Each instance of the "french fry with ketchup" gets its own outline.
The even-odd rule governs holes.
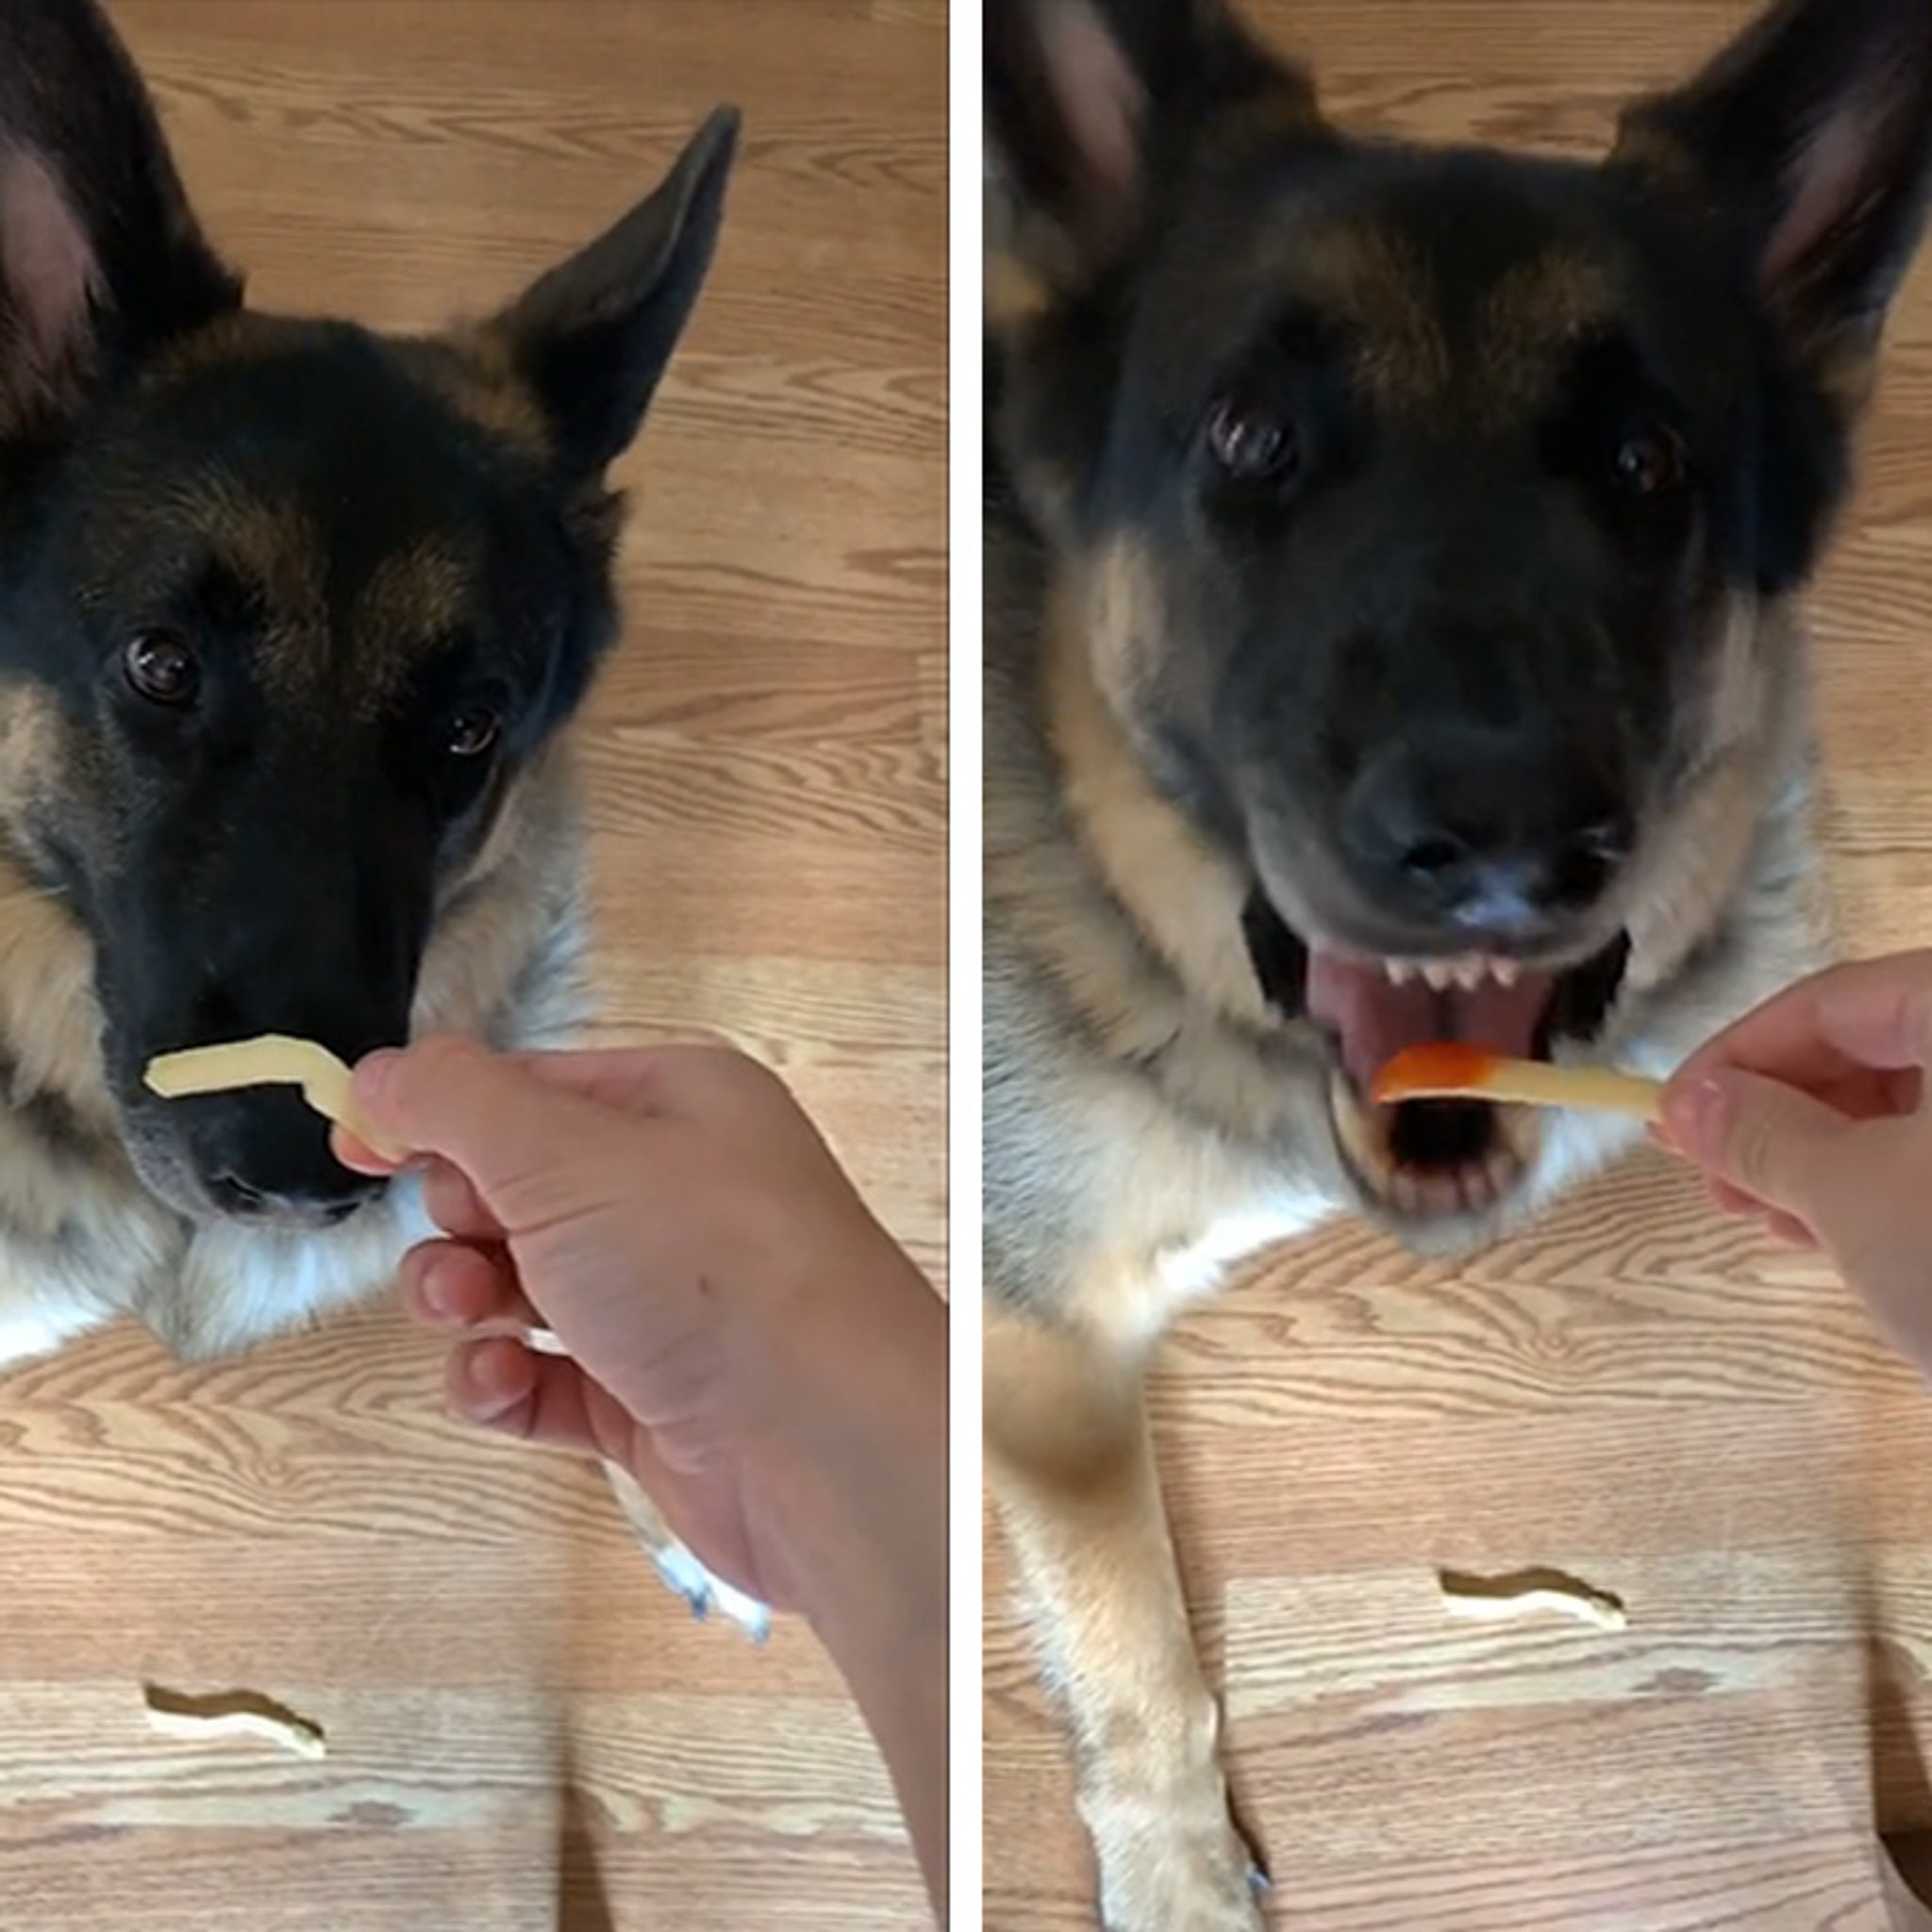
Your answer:
[[[1660,1117],[1663,1083],[1608,1069],[1557,1066],[1544,1062],[1513,1059],[1457,1042],[1440,1042],[1412,1047],[1398,1054],[1376,1074],[1369,1097],[1379,1106],[1421,1099],[1463,1099],[1616,1112],[1654,1123]]]

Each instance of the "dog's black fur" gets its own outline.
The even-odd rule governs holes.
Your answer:
[[[994,6],[991,98],[1005,161],[1086,284],[1008,358],[1007,446],[1066,492],[1055,505],[1092,542],[1124,528],[1161,553],[1174,625],[1191,642],[1137,678],[1131,714],[1158,781],[1219,838],[1253,851],[1323,932],[1377,954],[1490,943],[1573,946],[1650,818],[1691,772],[1699,748],[1681,727],[1708,672],[1712,606],[1735,589],[1773,598],[1806,578],[1846,475],[1847,369],[1863,358],[1919,227],[1932,125],[1932,11],[1911,0],[1785,8],[1694,89],[1637,109],[1607,166],[1346,141],[1318,116],[1311,90],[1216,10],[1159,3],[1108,9],[1144,93],[1133,181],[1101,181],[1025,52],[1024,8]],[[1522,358],[1522,391],[1472,401],[1466,380],[1381,398],[1366,361],[1411,350],[1466,370],[1471,353]],[[1500,283],[1546,263],[1549,281],[1512,319],[1487,315]],[[1841,182],[1812,184],[1807,154],[1831,131],[1849,147]],[[1358,285],[1338,314],[1329,275]],[[1355,247],[1380,260],[1324,260]]]

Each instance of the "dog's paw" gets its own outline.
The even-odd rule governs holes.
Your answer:
[[[714,1609],[742,1629],[755,1641],[762,1641],[769,1634],[773,1616],[769,1607],[711,1573],[684,1544],[675,1541],[659,1545],[644,1544],[662,1580],[675,1591],[685,1598],[696,1619],[705,1620]]]
[[[1258,1901],[1270,1883],[1229,1815],[1218,1777],[1211,1793],[1155,1804],[1142,1795],[1127,1800],[1093,1796],[1080,1806],[1092,1833],[1100,1870],[1102,1922],[1108,1932],[1262,1932],[1265,1923]]]

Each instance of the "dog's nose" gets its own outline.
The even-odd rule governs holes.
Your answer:
[[[271,1218],[333,1224],[347,1219],[381,1183],[370,1181],[344,1198],[322,1200],[305,1196],[265,1193],[232,1174],[221,1173],[210,1176],[207,1183],[209,1193],[224,1212],[241,1218]]]
[[[344,1169],[330,1153],[327,1124],[290,1090],[267,1088],[214,1097],[202,1104],[209,1109],[190,1132],[191,1146],[209,1192],[225,1210],[242,1216],[285,1216],[312,1221],[342,1219],[380,1191],[383,1181]]]
[[[1341,826],[1342,842],[1362,888],[1392,911],[1451,924],[1473,937],[1522,941],[1535,939],[1600,898],[1635,843],[1634,815],[1590,755],[1557,744],[1525,745],[1507,733],[1458,730],[1371,759],[1346,796]]]

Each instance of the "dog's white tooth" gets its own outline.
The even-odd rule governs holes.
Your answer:
[[[1411,978],[1414,969],[1408,961],[1391,958],[1382,961],[1385,977],[1390,983],[1398,986],[1406,984]]]
[[[1421,969],[1424,980],[1431,989],[1441,991],[1445,990],[1454,982],[1455,969],[1453,962],[1433,959],[1424,964]]]
[[[1490,969],[1497,982],[1505,988],[1514,987],[1518,983],[1521,969],[1516,961],[1507,958],[1498,958],[1489,961]]]
[[[1474,991],[1482,984],[1487,975],[1486,962],[1480,957],[1471,956],[1456,963],[1455,974],[1457,982],[1463,990]]]
[[[1406,1216],[1416,1216],[1424,1211],[1424,1184],[1418,1176],[1399,1170],[1391,1175],[1387,1184],[1387,1197],[1397,1212]]]

